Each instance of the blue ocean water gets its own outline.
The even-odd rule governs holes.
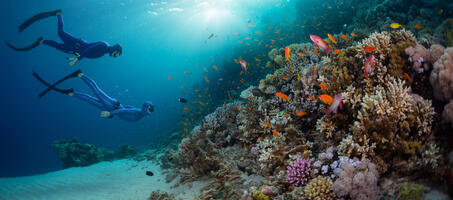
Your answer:
[[[182,120],[182,110],[184,106],[175,99],[182,97],[189,98],[194,85],[203,84],[203,76],[218,77],[222,67],[236,67],[239,72],[241,67],[233,62],[237,55],[250,56],[246,52],[254,51],[263,54],[268,52],[255,46],[238,45],[238,41],[257,30],[265,31],[266,26],[275,26],[295,19],[293,6],[296,2],[276,0],[220,1],[202,1],[196,0],[182,1],[117,0],[93,1],[49,1],[8,0],[3,2],[0,11],[1,38],[19,46],[30,44],[41,35],[46,39],[60,40],[56,34],[57,19],[53,17],[37,22],[19,34],[16,27],[29,17],[43,11],[62,9],[65,23],[65,30],[90,42],[105,41],[111,44],[120,43],[123,47],[123,55],[118,58],[106,56],[99,59],[84,59],[75,66],[70,68],[66,59],[68,55],[43,45],[26,52],[14,52],[5,45],[0,45],[1,70],[0,77],[0,85],[2,110],[0,114],[0,177],[25,176],[61,169],[61,163],[56,152],[51,149],[51,143],[56,140],[77,138],[84,143],[90,143],[113,150],[119,145],[126,144],[145,147],[174,128],[175,124]],[[153,101],[155,108],[154,113],[138,122],[125,122],[117,118],[109,119],[99,117],[100,111],[84,102],[52,91],[41,100],[36,97],[45,87],[32,76],[32,69],[49,82],[53,82],[79,68],[83,70],[84,74],[94,79],[104,91],[126,105],[141,106],[145,100]],[[71,79],[60,85],[61,88],[73,88],[77,91],[90,92],[80,79]],[[296,36],[286,38],[282,43],[290,44],[303,36]],[[210,67],[214,64],[221,69],[218,73]],[[256,29],[250,30],[249,24],[256,24]],[[203,68],[208,68],[210,73],[203,72]],[[211,34],[215,35],[208,39]]]

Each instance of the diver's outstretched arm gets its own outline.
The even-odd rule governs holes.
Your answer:
[[[102,111],[100,116],[103,117],[111,117],[115,115],[125,115],[129,116],[127,117],[129,121],[138,121],[143,115],[141,114],[141,110],[138,109],[134,107],[135,108],[122,108],[111,111],[112,112],[106,111]]]

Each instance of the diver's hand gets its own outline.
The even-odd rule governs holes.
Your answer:
[[[110,115],[111,115],[109,111],[102,111],[100,115],[102,117],[110,117]]]
[[[74,66],[78,61],[78,58],[76,58],[71,62],[69,64],[70,66]]]

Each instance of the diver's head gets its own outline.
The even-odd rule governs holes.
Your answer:
[[[122,53],[122,49],[121,45],[117,44],[116,44],[112,46],[111,46],[109,51],[109,55],[116,58],[117,57],[119,57]]]
[[[153,102],[147,101],[143,104],[142,111],[142,113],[145,114],[150,114],[154,111],[154,107],[152,103]]]

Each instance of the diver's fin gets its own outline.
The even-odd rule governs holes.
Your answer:
[[[56,14],[60,12],[61,14],[61,10],[59,8],[58,10],[50,11],[39,13],[35,15],[28,19],[19,26],[18,25],[19,32],[21,32],[29,26],[36,22],[37,21],[41,20],[48,17],[56,16]]]
[[[52,90],[68,95],[74,91],[73,89],[69,89],[65,90],[57,88],[55,86],[70,78],[74,78],[78,76],[78,74],[82,73],[83,72],[79,69],[74,72],[68,75],[51,85],[41,78],[37,73],[33,71],[33,76],[38,79],[41,83],[47,86],[48,88],[46,89],[37,96],[40,98],[41,98],[45,95],[50,91]]]
[[[7,41],[5,41],[6,45],[12,49],[16,51],[27,51],[35,48],[41,44],[43,40],[43,37],[38,38],[33,44],[32,44],[28,46],[24,47],[18,47],[14,46]]]

